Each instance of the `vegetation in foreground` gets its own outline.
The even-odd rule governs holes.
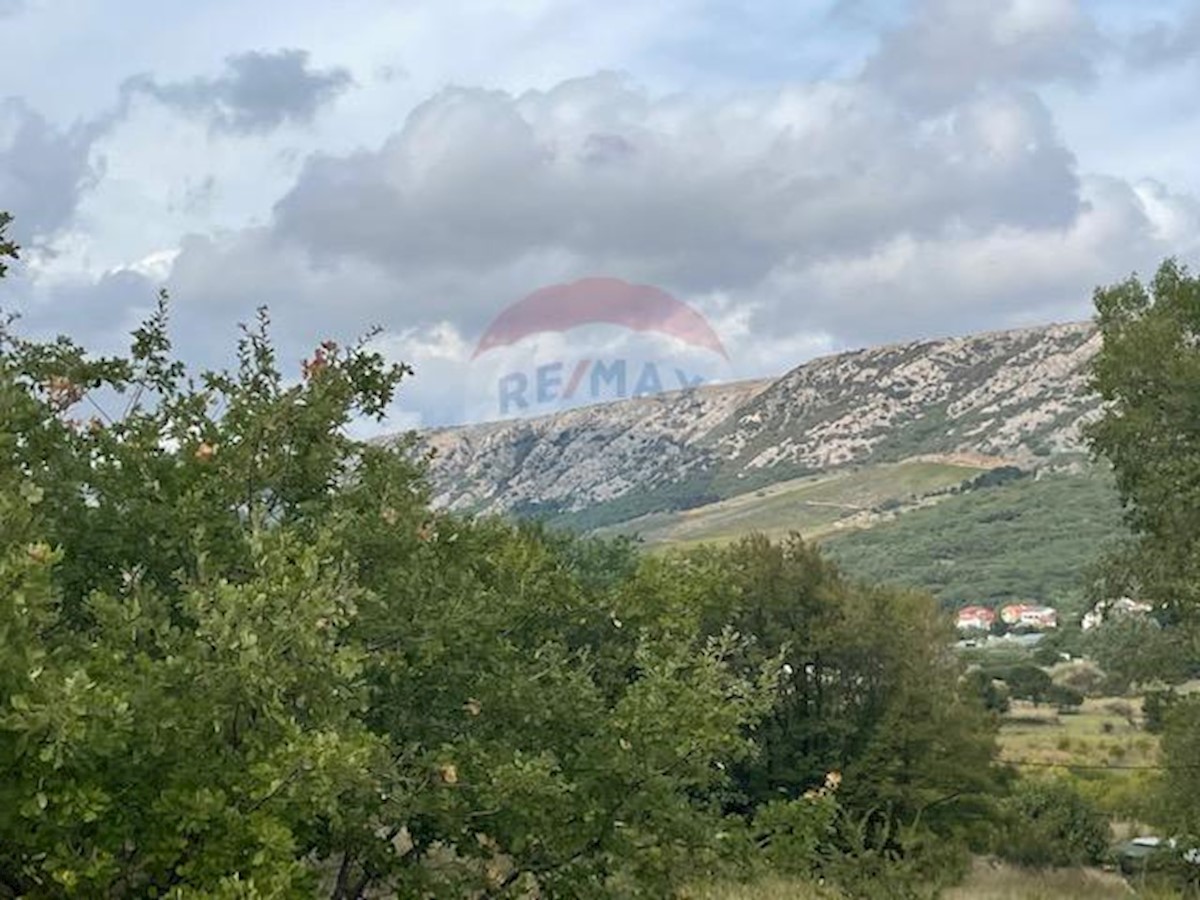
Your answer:
[[[997,761],[998,714],[949,648],[950,628],[928,593],[856,583],[796,536],[639,557],[627,541],[581,540],[530,526],[449,516],[429,509],[420,466],[398,453],[349,441],[344,428],[355,416],[380,416],[406,375],[365,348],[323,342],[294,379],[284,373],[270,343],[265,315],[243,335],[235,371],[191,374],[171,354],[164,301],[122,358],[94,358],[70,342],[28,343],[6,326],[0,336],[0,635],[0,897],[670,896],[693,885],[796,879],[850,897],[931,897],[966,874],[970,852],[1001,852],[1031,866],[1080,866],[1107,854],[1107,819],[1076,783],[1060,778],[1023,778]],[[1186,839],[1199,833],[1195,795],[1200,715],[1190,698],[1172,696],[1162,715],[1159,824]],[[1144,594],[1162,602],[1166,626],[1187,635],[1196,606],[1157,547],[1200,503],[1160,520],[1145,511],[1131,518],[1138,540],[1124,557]],[[1140,480],[1154,470],[1153,416],[1131,440],[1115,425],[1096,440],[1113,457],[1123,497],[1138,509],[1163,498]],[[1195,286],[1166,272],[1160,295],[1196,297]],[[1190,565],[1198,530],[1186,531],[1168,559]],[[1194,332],[1180,333],[1187,351],[1154,353],[1185,371]],[[1172,446],[1170,472],[1188,458]],[[1115,306],[1101,297],[1102,324]]]
[[[976,697],[961,687],[945,624],[927,594],[854,586],[803,542],[754,539],[726,548],[640,559],[627,542],[586,542],[500,521],[456,518],[429,510],[421,470],[403,455],[348,440],[343,429],[354,416],[379,416],[406,374],[363,348],[321,344],[294,379],[284,374],[268,339],[266,315],[243,335],[235,372],[189,373],[171,354],[164,301],[123,358],[94,358],[68,341],[28,343],[6,327],[0,364],[0,623],[6,649],[0,665],[0,895],[29,897],[436,896],[663,896],[697,875],[774,870],[865,884],[883,873],[926,883],[959,860],[974,827],[966,814],[996,779],[993,729]],[[846,865],[855,852],[872,865]]]

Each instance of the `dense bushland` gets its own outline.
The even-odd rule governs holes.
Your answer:
[[[706,872],[750,873],[764,866],[834,876],[848,850],[872,856],[875,874],[933,859],[923,835],[957,838],[967,800],[991,775],[992,736],[945,649],[946,631],[928,596],[854,586],[804,544],[749,540],[728,549],[640,560],[628,543],[579,540],[505,522],[449,517],[428,508],[419,460],[345,437],[351,419],[381,415],[407,374],[358,344],[323,343],[291,374],[274,356],[265,315],[242,335],[234,371],[191,373],[171,354],[165,298],[122,358],[95,358],[68,340],[26,342],[9,322],[0,336],[0,581],[0,894],[12,896],[298,896],[431,895],[660,896]],[[848,881],[869,869],[843,866]]]

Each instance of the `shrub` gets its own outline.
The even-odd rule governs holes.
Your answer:
[[[1144,726],[1146,731],[1157,734],[1163,731],[1167,714],[1178,698],[1177,694],[1170,690],[1152,690],[1145,693],[1143,704]]]
[[[1096,663],[1086,660],[1077,660],[1055,666],[1051,673],[1054,682],[1079,692],[1087,696],[1096,696],[1101,693],[1107,681],[1107,675]]]
[[[1010,861],[1021,865],[1041,867],[1095,864],[1106,855],[1109,831],[1106,817],[1070,783],[1064,780],[1044,779],[1020,781],[1006,806],[1010,819],[999,854]]]
[[[1007,713],[1011,707],[1008,688],[1003,682],[995,678],[988,672],[980,668],[974,668],[964,676],[964,685],[967,691],[978,696],[987,711],[999,714]]]
[[[1032,665],[1017,665],[996,673],[1007,685],[1012,697],[1031,701],[1036,705],[1052,699],[1053,687],[1050,677],[1044,670]]]
[[[1076,712],[1083,703],[1084,697],[1081,692],[1065,685],[1053,684],[1048,692],[1047,699],[1052,703],[1056,705],[1061,713]]]

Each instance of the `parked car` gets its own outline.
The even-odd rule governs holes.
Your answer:
[[[1157,860],[1166,861],[1169,857],[1173,856],[1188,864],[1200,866],[1200,848],[1180,848],[1176,838],[1164,838],[1156,836],[1139,836],[1118,845],[1114,850],[1117,862],[1122,872],[1127,875],[1141,873]]]

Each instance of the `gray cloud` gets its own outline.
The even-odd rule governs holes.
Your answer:
[[[920,0],[911,18],[885,35],[877,52],[868,62],[863,77],[921,111],[946,109],[981,89],[1059,81],[1085,84],[1094,76],[1093,61],[1101,42],[1093,23],[1080,9],[1077,0],[990,0],[986,4],[973,0]]]
[[[1177,254],[1188,260],[1200,260],[1200,203],[1193,197],[1172,193],[1153,181],[1134,185],[1113,177],[1087,176],[1081,186],[1082,205],[1077,218],[1065,228],[997,229],[987,234],[946,236],[928,240],[901,233],[880,250],[832,260],[780,265],[755,291],[763,296],[754,330],[769,334],[781,318],[768,299],[777,295],[803,299],[793,308],[792,328],[821,330],[836,336],[841,344],[865,345],[900,339],[1086,318],[1091,312],[1091,289],[1139,270],[1146,273],[1166,255]]]
[[[63,329],[64,323],[72,323],[73,331],[84,324],[88,338],[89,350],[100,353],[121,351],[128,348],[129,333],[153,307],[157,289],[149,279],[133,271],[122,270],[104,274],[96,279],[81,279],[55,285],[46,291],[31,291],[25,287],[25,302],[21,305],[22,331],[48,339]]]
[[[14,215],[14,235],[23,242],[47,238],[70,222],[83,192],[95,184],[102,172],[91,159],[91,150],[95,141],[111,124],[107,118],[78,123],[66,129],[59,129],[19,99],[11,98],[0,101],[0,206]]]
[[[1136,68],[1153,68],[1181,63],[1200,58],[1200,9],[1194,9],[1177,23],[1158,22],[1133,36],[1126,49],[1126,60]]]
[[[305,124],[311,122],[319,110],[351,86],[354,80],[345,68],[310,69],[308,51],[296,49],[282,49],[274,52],[249,52],[227,57],[226,73],[216,78],[196,78],[189,81],[161,83],[149,75],[140,75],[127,80],[122,89],[125,96],[146,95],[185,114],[206,119],[214,130],[234,134],[265,133],[286,124]]]
[[[296,184],[275,207],[273,233],[321,261],[356,257],[408,278],[414,271],[443,266],[484,273],[522,258],[555,255],[626,272],[683,290],[738,289],[757,282],[784,259],[813,259],[867,251],[902,232],[931,237],[948,232],[1063,227],[1075,218],[1079,204],[1073,157],[1057,141],[1050,116],[1035,95],[1025,92],[982,93],[934,120],[915,118],[870,84],[821,84],[715,104],[674,98],[656,104],[616,77],[601,75],[518,97],[478,90],[449,89],[426,102],[376,151],[310,158]]]
[[[186,238],[168,278],[175,300],[175,328],[189,357],[217,363],[257,304],[270,304],[285,366],[327,335],[345,340],[377,322],[388,330],[388,345],[417,366],[419,375],[403,402],[435,422],[450,419],[474,338],[503,306],[546,284],[600,274],[656,284],[710,313],[746,375],[785,369],[805,347],[840,347],[1086,316],[1091,289],[1172,254],[1199,255],[1200,208],[1194,199],[1156,186],[1081,174],[1038,90],[1043,83],[1087,80],[1097,40],[1090,24],[1067,0],[1006,0],[992,4],[923,0],[905,23],[886,33],[861,75],[722,97],[654,96],[624,78],[607,73],[521,94],[455,87],[428,97],[376,145],[352,153],[311,155],[261,226]],[[253,130],[312,117],[322,102],[302,103],[232,100],[238,68],[223,77],[182,84],[134,83],[125,95],[150,95],[227,130]],[[56,294],[41,310],[81,328],[109,329],[151,286],[126,274]],[[203,206],[213,186],[204,180],[185,185],[179,203]]]

